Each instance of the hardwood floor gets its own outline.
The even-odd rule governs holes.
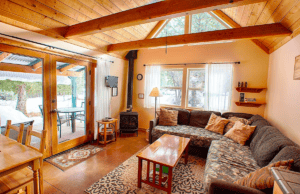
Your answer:
[[[122,163],[149,143],[146,140],[146,132],[139,130],[139,134],[137,138],[135,134],[124,134],[120,139],[119,136],[116,142],[109,143],[106,147],[102,146],[104,150],[103,150],[94,156],[75,166],[65,171],[61,171],[61,170],[46,162],[44,162],[44,193],[47,194],[61,194],[65,193],[70,194],[84,193],[84,190],[90,186]]]

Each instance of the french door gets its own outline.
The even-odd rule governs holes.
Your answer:
[[[92,100],[94,87],[91,80],[93,79],[92,74],[92,66],[89,62],[79,61],[73,59],[57,56],[52,56],[50,69],[51,93],[51,117],[52,155],[56,154],[86,142],[92,139],[93,129]]]

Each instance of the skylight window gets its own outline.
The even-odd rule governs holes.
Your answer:
[[[195,33],[211,31],[222,30],[227,28],[213,17],[207,13],[198,13],[200,14],[196,14],[192,15],[192,22],[191,29],[191,33]]]
[[[185,16],[171,19],[161,32],[157,35],[157,38],[161,37],[172,36],[180,35],[184,34],[185,22]]]

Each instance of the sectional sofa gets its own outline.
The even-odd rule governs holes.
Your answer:
[[[271,124],[261,116],[243,113],[236,113],[230,112],[224,113],[208,111],[198,111],[196,110],[190,111],[183,109],[171,108],[178,111],[178,126],[163,126],[159,125],[159,119],[150,120],[149,137],[149,142],[152,143],[164,134],[169,134],[191,138],[190,146],[197,148],[208,148],[204,177],[205,190],[207,193],[210,188],[223,187],[219,190],[224,191],[229,188],[231,191],[243,193],[272,193],[272,189],[261,191],[233,184],[233,182],[258,169],[274,162],[291,159],[295,161],[293,170],[300,172],[300,147],[282,134],[279,130],[271,126]],[[257,127],[245,146],[241,145],[222,135],[204,129],[212,113],[225,118],[233,116],[247,119],[252,122],[252,125]]]

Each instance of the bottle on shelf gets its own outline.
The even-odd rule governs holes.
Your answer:
[[[245,82],[245,86],[247,89],[248,84],[249,83]]]
[[[241,87],[244,87],[244,82],[241,82]]]
[[[239,81],[238,83],[238,87],[241,87],[241,83]]]

